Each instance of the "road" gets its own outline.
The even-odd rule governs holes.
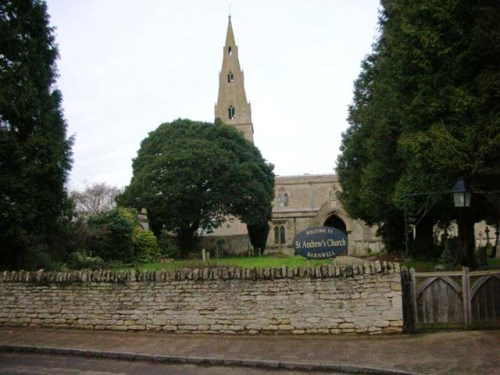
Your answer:
[[[307,372],[283,370],[266,370],[253,368],[217,366],[211,367],[188,364],[164,364],[145,362],[138,362],[66,356],[41,355],[9,353],[0,353],[0,374],[5,375],[161,375],[196,375],[200,374],[207,375],[314,375],[326,374],[324,372]],[[333,375],[341,375],[337,373],[329,373]]]

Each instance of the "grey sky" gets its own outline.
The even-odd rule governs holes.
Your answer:
[[[219,75],[226,32],[229,1],[223,0],[47,0],[51,23],[55,28],[60,51],[58,86],[63,94],[63,105],[70,135],[75,133],[74,164],[69,188],[79,188],[85,183],[103,182],[120,187],[127,185],[132,175],[131,162],[145,137],[160,124],[180,118],[213,122]],[[246,98],[251,101],[255,143],[266,159],[275,165],[275,173],[281,175],[333,173],[342,133],[347,127],[347,108],[352,99],[353,82],[359,74],[361,61],[369,52],[377,34],[378,0],[237,0],[232,2],[231,11],[236,43],[239,47],[240,64],[245,73]]]

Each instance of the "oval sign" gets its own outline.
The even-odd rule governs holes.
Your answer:
[[[347,253],[347,248],[348,246],[346,233],[332,227],[325,227],[319,227],[309,228],[297,234],[294,239],[294,247],[297,254],[308,259],[324,259],[333,258],[340,254]]]

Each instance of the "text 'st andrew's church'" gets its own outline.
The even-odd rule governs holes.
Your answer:
[[[336,196],[341,187],[335,174],[315,175],[305,174],[297,176],[275,176],[275,197],[273,203],[272,217],[266,248],[268,252],[283,252],[293,255],[293,239],[297,233],[312,227],[327,226],[335,228],[347,234],[348,240],[348,253],[353,256],[381,250],[381,241],[376,235],[376,228],[370,227],[358,220],[351,219]],[[240,67],[238,54],[231,19],[229,15],[225,45],[224,44],[222,66],[219,76],[219,88],[217,102],[215,106],[215,118],[220,118],[225,124],[233,126],[242,132],[247,140],[253,143],[254,130],[251,113],[251,106],[247,99],[244,86],[244,75]],[[214,233],[219,244],[224,244],[224,249],[236,253],[247,252],[251,247],[246,225],[234,217],[229,217]],[[300,150],[296,150],[295,155],[287,162],[294,163],[294,158],[301,158]]]

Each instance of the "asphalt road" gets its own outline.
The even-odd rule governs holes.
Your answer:
[[[0,353],[0,374],[5,375],[161,375],[193,375],[197,374],[210,375],[314,375],[326,374],[324,372],[307,372],[280,370],[268,370],[240,367],[216,367],[198,366],[190,364],[159,364],[147,362],[137,362],[64,356],[40,355],[28,354]],[[329,373],[333,375],[341,375],[337,373]]]

